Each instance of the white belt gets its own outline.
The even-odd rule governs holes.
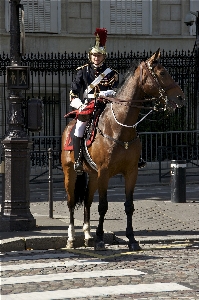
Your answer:
[[[92,91],[92,90],[96,85],[100,83],[103,78],[109,73],[112,71],[110,68],[107,68],[104,72],[99,75],[88,87],[84,92],[83,97],[86,98],[88,93],[91,91]]]
[[[89,94],[83,99],[93,99],[97,97],[93,94]]]

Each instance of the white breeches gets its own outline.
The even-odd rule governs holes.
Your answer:
[[[76,126],[74,134],[74,136],[79,137],[83,137],[84,133],[87,123],[87,121],[85,122],[83,122],[77,119]]]

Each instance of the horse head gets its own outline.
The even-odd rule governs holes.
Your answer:
[[[185,96],[179,85],[173,80],[171,76],[168,72],[160,63],[160,50],[158,49],[149,59],[144,62],[140,63],[140,82],[142,89],[146,95],[156,98],[155,110],[163,106],[163,109],[169,112],[174,112],[177,107],[179,108],[183,106],[185,102]]]

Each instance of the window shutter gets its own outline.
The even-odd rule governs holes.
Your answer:
[[[59,33],[60,31],[60,15],[61,17],[60,10],[60,0],[21,0],[21,5],[22,3],[24,7],[25,21],[25,31],[28,32],[34,32],[55,33]],[[6,1],[5,5],[6,13],[6,31],[8,31],[9,33],[10,27],[10,7],[9,0],[4,0]]]
[[[100,26],[107,28],[108,32],[111,34],[151,34],[151,0],[145,1],[147,0],[109,0],[103,1],[105,0],[100,0]]]

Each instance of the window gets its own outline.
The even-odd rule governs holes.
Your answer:
[[[105,27],[110,34],[136,34],[134,35],[147,34],[147,35],[151,34],[152,28],[151,30],[152,24],[151,26],[152,18],[152,0],[109,0],[103,1],[105,0],[100,0],[100,27]]]
[[[25,30],[27,32],[32,32],[55,33],[59,33],[61,25],[60,21],[61,17],[61,10],[60,6],[61,4],[61,0],[21,0],[20,4],[23,4],[24,8]],[[5,0],[5,23],[6,31],[9,32],[10,28],[10,5],[9,0]]]

